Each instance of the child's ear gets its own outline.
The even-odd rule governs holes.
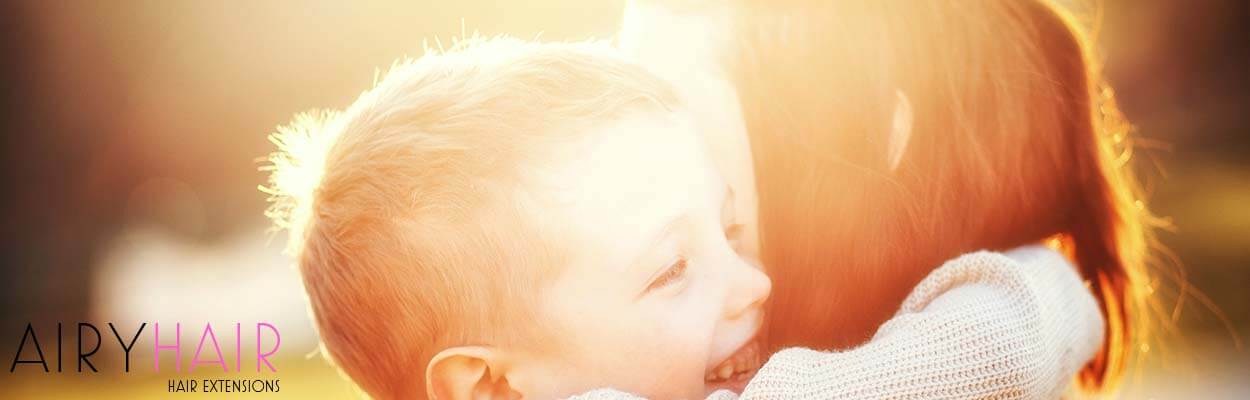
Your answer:
[[[492,348],[477,346],[463,346],[445,349],[433,357],[427,366],[426,375],[426,390],[428,399],[449,399],[453,400],[468,399],[476,400],[519,399],[523,396],[511,387],[505,374],[505,369],[496,352]]]
[[[905,93],[900,90],[896,91],[896,100],[888,142],[887,149],[887,160],[890,171],[895,171],[898,167],[906,151],[911,137],[913,121],[914,120],[911,103]]]

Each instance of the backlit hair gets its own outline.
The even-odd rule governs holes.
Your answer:
[[[426,363],[443,348],[460,345],[535,345],[531,334],[542,325],[534,314],[534,295],[561,264],[560,252],[512,198],[523,183],[523,172],[541,167],[545,148],[631,112],[662,112],[674,105],[669,87],[640,68],[621,60],[607,44],[595,42],[538,44],[511,39],[469,39],[446,51],[429,51],[420,59],[398,62],[385,77],[344,111],[303,114],[271,136],[279,151],[270,156],[271,219],[290,232],[289,251],[295,255],[326,354],[365,391],[376,398],[423,398]]]
[[[762,259],[775,285],[768,314],[774,346],[848,347],[864,341],[891,315],[916,283],[945,260],[976,249],[1005,249],[1049,239],[1067,250],[1102,306],[1107,323],[1104,346],[1079,377],[1084,389],[1113,391],[1127,363],[1146,337],[1147,249],[1154,242],[1149,229],[1152,218],[1139,197],[1129,161],[1132,147],[1127,128],[1101,75],[1090,42],[1065,11],[1046,2],[1023,0],[928,0],[742,1],[736,11],[726,66],[739,93],[753,153],[759,196]],[[886,147],[898,90],[911,99],[915,117],[910,144],[897,171],[889,170]]]

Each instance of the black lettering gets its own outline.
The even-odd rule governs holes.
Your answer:
[[[146,322],[142,323],[140,327],[133,337],[128,345],[124,342],[120,335],[111,322],[108,325],[124,351],[125,355],[125,372],[129,372],[129,368],[130,352],[133,348],[136,341],[146,326]]]
[[[63,372],[62,367],[63,362],[62,351],[63,346],[62,323],[58,322],[57,325],[57,355],[58,373]]]
[[[25,331],[16,353],[15,358],[10,369],[10,373],[14,372],[16,366],[19,364],[32,363],[30,364],[38,363],[42,365],[45,372],[46,373],[50,372],[39,344],[32,325],[29,322]],[[32,360],[21,360],[20,357],[27,337],[31,338],[40,358],[36,361]]]
[[[88,358],[98,352],[101,344],[101,338],[98,329],[89,323],[84,323],[80,322],[78,325],[78,372],[82,372],[82,363],[86,362],[92,372],[99,372],[90,361]],[[95,332],[96,340],[97,338],[94,348],[88,353],[83,353],[82,341],[83,333],[82,329],[84,326],[88,327]]]

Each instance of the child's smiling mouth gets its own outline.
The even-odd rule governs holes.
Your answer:
[[[705,376],[705,384],[709,392],[723,389],[727,389],[740,394],[762,364],[762,357],[758,337],[750,340],[723,361],[708,370]]]

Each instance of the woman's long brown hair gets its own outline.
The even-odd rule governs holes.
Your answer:
[[[1079,376],[1084,389],[1112,391],[1148,327],[1144,306],[1150,217],[1141,201],[1128,159],[1131,149],[1127,127],[1090,51],[1090,42],[1066,12],[1046,2],[1013,0],[950,1],[946,0],[845,0],[744,2],[736,8],[726,65],[740,98],[751,143],[759,195],[762,260],[775,281],[769,317],[771,345],[843,348],[865,341],[896,309],[909,290],[942,261],[979,249],[1004,249],[1046,241],[1067,250],[1102,306],[1107,323],[1104,347]],[[886,141],[898,91],[910,98],[915,117],[911,141],[897,169],[888,167]]]

